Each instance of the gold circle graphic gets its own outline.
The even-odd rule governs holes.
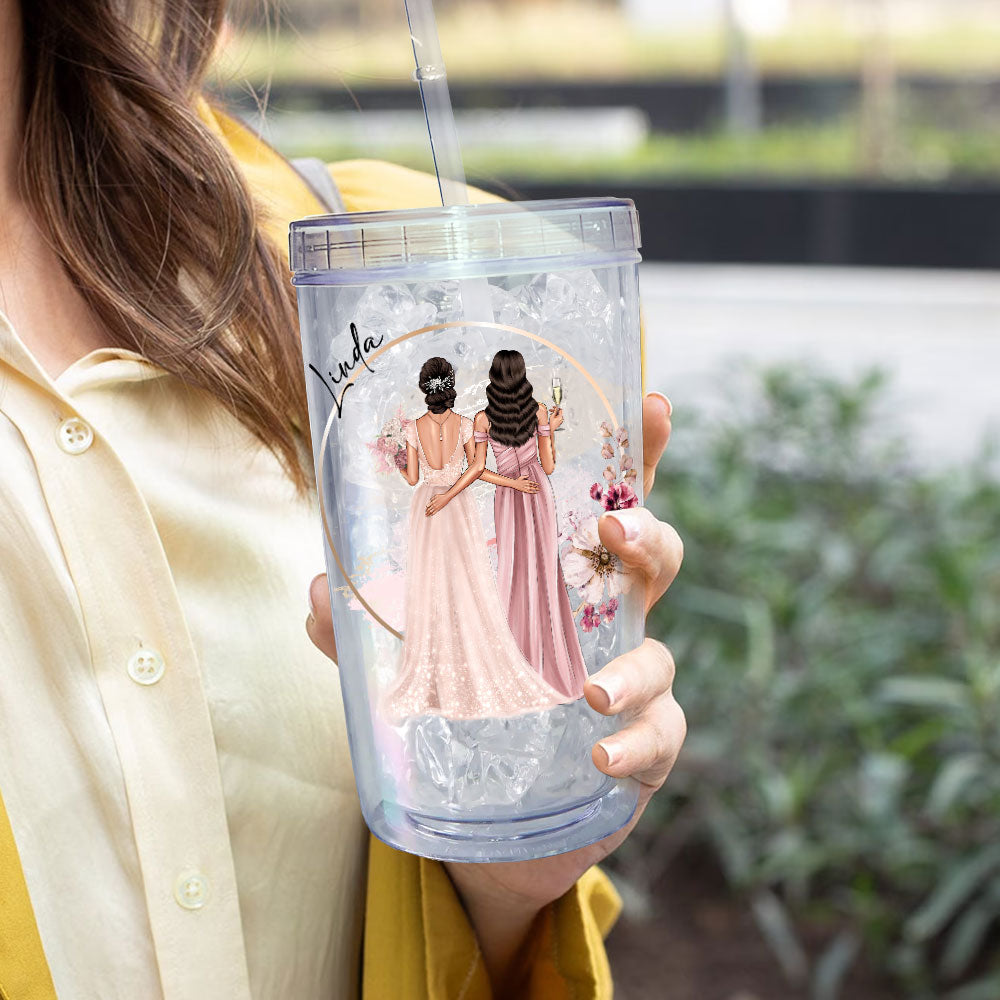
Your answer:
[[[594,378],[577,359],[549,340],[525,330],[504,324],[464,320],[426,326],[395,338],[366,357],[366,363],[373,361],[389,350],[412,338],[428,333],[442,330],[466,327],[481,328],[503,331],[527,337],[551,349],[573,365],[586,379],[604,406],[611,420],[613,429],[617,430],[618,424],[611,404]],[[318,499],[325,538],[338,568],[348,586],[361,605],[374,620],[398,639],[403,640],[403,635],[383,619],[368,602],[354,583],[342,562],[333,540],[327,517],[323,481],[330,434],[334,420],[341,411],[338,407],[333,407],[327,420],[321,440],[317,484]],[[365,369],[364,365],[354,371],[344,385],[338,404],[342,407],[345,393]]]

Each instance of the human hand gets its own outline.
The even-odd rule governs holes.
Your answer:
[[[564,423],[564,414],[562,408],[557,406],[552,409],[549,414],[549,424],[551,432],[555,432]]]
[[[445,507],[450,500],[447,494],[436,494],[430,500],[425,509],[425,516],[430,517]]]
[[[590,677],[583,692],[595,711],[627,720],[619,731],[592,747],[592,761],[601,771],[617,778],[634,777],[639,783],[639,802],[631,821],[620,831],[593,845],[549,858],[532,861],[485,864],[445,863],[475,927],[492,977],[504,965],[503,953],[516,954],[518,940],[504,948],[505,933],[509,943],[512,928],[520,927],[522,938],[537,912],[566,893],[583,873],[620,845],[632,831],[653,794],[662,786],[674,764],[686,734],[686,720],[672,693],[674,662],[669,650],[661,643],[647,638],[641,646],[620,656]],[[671,585],[680,567],[683,549],[677,533],[642,507],[605,514],[599,521],[600,541],[643,581],[646,613]],[[643,404],[644,494],[651,491],[658,461],[668,442],[670,431],[670,404],[663,395],[649,394]]]
[[[491,978],[500,983],[537,913],[566,893],[587,869],[601,861],[628,837],[655,791],[662,786],[674,764],[686,733],[685,715],[673,697],[674,662],[668,648],[648,638],[641,646],[616,658],[588,680],[584,694],[596,712],[629,720],[616,734],[600,741],[592,750],[593,763],[603,772],[617,778],[634,777],[639,783],[639,799],[635,814],[625,828],[593,845],[543,860],[478,865],[445,863],[476,931]],[[599,522],[600,541],[643,580],[646,612],[662,596],[678,573],[682,557],[682,543],[673,528],[656,520],[644,507],[604,514]],[[670,404],[660,394],[649,394],[643,402],[644,494],[649,496],[658,463],[670,436]],[[312,608],[306,627],[315,644],[332,658],[336,658],[326,581],[323,575],[314,580],[310,589]]]
[[[530,494],[536,494],[539,490],[539,486],[537,482],[524,475],[513,481],[512,487],[520,492]]]

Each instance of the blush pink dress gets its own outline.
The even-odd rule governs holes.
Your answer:
[[[534,494],[523,493],[510,487],[497,486],[495,497],[495,520],[498,560],[497,587],[508,624],[522,653],[547,683],[563,694],[567,700],[581,698],[587,674],[559,559],[554,497],[549,480],[540,463],[536,435],[518,447],[503,445],[489,437],[499,474],[516,479],[524,474],[539,484],[539,491]],[[538,436],[547,436],[550,432],[548,424],[538,426]],[[475,440],[486,440],[488,435],[475,431]]]
[[[425,516],[425,508],[433,495],[447,491],[463,472],[465,464],[464,444],[473,436],[472,421],[463,416],[456,448],[442,469],[434,469],[426,459],[413,421],[406,425],[406,441],[417,449],[422,476],[411,501],[406,577],[407,600],[400,672],[382,699],[383,716],[392,722],[427,714],[441,715],[455,720],[511,716],[553,708],[567,700],[541,678],[521,654],[501,610],[480,517],[471,494],[465,489],[432,517]]]

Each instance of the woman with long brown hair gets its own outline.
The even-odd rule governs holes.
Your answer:
[[[540,484],[537,493],[526,495],[498,486],[494,503],[498,563],[497,586],[506,620],[522,654],[546,681],[571,700],[582,697],[587,673],[559,557],[559,545],[554,496],[549,479],[555,468],[556,448],[552,434],[562,425],[565,416],[557,405],[550,414],[546,405],[535,400],[522,354],[515,350],[501,350],[494,356],[489,372],[486,408],[476,416],[475,440],[490,442],[500,474],[527,476]]]
[[[523,865],[445,866],[370,843],[358,809],[335,667],[333,637],[322,577],[309,587],[315,609],[302,629],[303,592],[321,564],[295,313],[282,250],[289,220],[330,208],[290,165],[199,95],[225,11],[224,0],[0,0],[0,424],[0,994],[8,1000],[67,998],[278,1000],[365,998],[598,997],[611,987],[601,940],[618,906],[596,863],[625,836],[555,859]],[[642,805],[667,776],[683,736],[683,717],[670,692],[674,666],[664,648],[650,642],[596,674],[586,692],[595,709],[636,720],[592,751],[599,768],[643,781]],[[647,578],[650,603],[664,591],[680,564],[677,537],[645,511],[601,522],[604,542]],[[331,174],[349,211],[433,203],[434,182],[386,164],[348,163]],[[645,410],[648,479],[669,435],[669,404],[649,396]]]

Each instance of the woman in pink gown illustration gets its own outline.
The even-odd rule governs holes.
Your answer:
[[[548,478],[555,468],[556,454],[553,433],[563,422],[563,412],[556,406],[550,416],[545,405],[535,401],[522,354],[513,350],[501,350],[495,355],[489,372],[488,407],[476,417],[474,437],[477,443],[490,442],[499,472],[506,477],[527,477],[540,484],[537,492],[521,492],[502,486],[497,487],[494,506],[498,558],[497,587],[507,621],[521,651],[546,682],[572,701],[582,696],[586,670],[559,559],[554,497]]]
[[[455,400],[454,369],[444,358],[431,358],[422,366],[418,382],[429,411],[406,425],[407,467],[401,473],[415,489],[410,507],[405,626],[400,671],[381,702],[384,716],[394,722],[428,713],[459,719],[504,717],[552,708],[567,700],[535,671],[520,652],[501,609],[480,517],[467,487],[485,474],[485,444],[474,445],[472,420],[451,410]],[[514,494],[538,488],[525,477],[510,478],[489,473],[487,478]]]

